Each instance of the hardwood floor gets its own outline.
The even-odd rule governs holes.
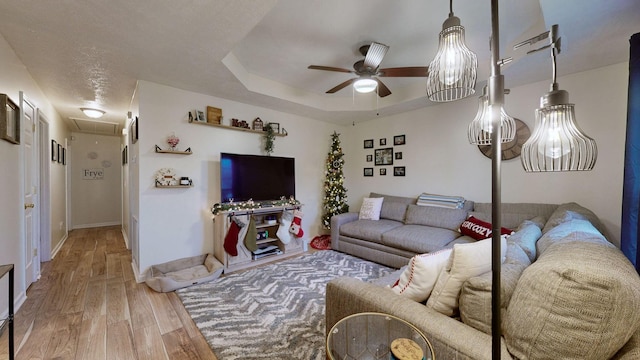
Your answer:
[[[217,359],[184,308],[176,293],[156,293],[145,285],[136,283],[131,266],[131,252],[127,250],[119,226],[73,230],[62,248],[52,261],[42,264],[42,277],[28,289],[26,301],[15,316],[15,333],[16,359],[75,359],[79,360],[116,359],[130,360],[135,359]],[[0,359],[8,359],[7,330],[0,338]]]

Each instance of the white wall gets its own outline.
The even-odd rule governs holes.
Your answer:
[[[14,145],[0,139],[0,167],[3,173],[0,182],[0,255],[0,264],[15,263],[15,298],[18,306],[24,299],[25,294],[24,253],[24,222],[22,216],[24,212],[24,203],[21,192],[23,173],[21,145]],[[50,137],[64,140],[70,135],[68,130],[53,107],[4,38],[0,34],[0,93],[6,93],[14,102],[19,103],[19,92],[23,91],[26,98],[38,108],[49,121],[50,131]],[[64,173],[52,167],[51,172],[51,200],[50,207],[51,213],[60,214],[63,218],[66,211]],[[52,250],[57,243],[67,236],[65,231],[55,231],[52,225],[51,245]],[[0,296],[0,318],[6,313],[8,304],[5,296]],[[7,289],[7,277],[0,280],[0,289]],[[52,194],[61,194],[62,200]]]
[[[276,137],[274,156],[296,157],[296,195],[303,205],[304,216],[302,223],[307,241],[318,233],[320,225],[325,158],[330,147],[330,136],[334,131],[343,132],[344,128],[323,122],[259,107],[181,90],[140,80],[138,85],[139,107],[139,142],[130,146],[133,156],[138,156],[139,162],[129,164],[129,171],[139,187],[139,212],[131,207],[132,216],[139,216],[139,271],[144,273],[151,265],[175,259],[213,251],[213,224],[210,209],[214,203],[220,202],[219,165],[219,152],[262,154],[262,136],[258,134],[223,129],[188,123],[188,111],[195,109],[205,110],[207,105],[222,108],[226,125],[233,118],[249,121],[259,117],[266,122],[277,122],[288,131],[288,137]],[[187,176],[193,179],[194,188],[166,189],[153,187],[156,170],[165,167],[175,168],[177,176]],[[173,133],[181,139],[178,148],[183,150],[190,146],[194,154],[187,156],[154,153],[155,144],[166,149],[166,138]],[[134,168],[139,165],[137,180]],[[260,175],[256,173],[256,182]]]
[[[359,209],[362,198],[371,191],[408,196],[416,196],[423,192],[463,196],[474,201],[491,202],[491,161],[480,153],[478,147],[468,144],[466,129],[477,111],[477,96],[452,103],[440,104],[411,112],[360,123],[346,131],[343,143],[346,159],[345,173],[351,211]],[[609,239],[619,246],[625,133],[627,104],[628,63],[610,66],[559,78],[560,88],[569,91],[571,102],[576,104],[576,115],[579,126],[598,143],[598,158],[594,170],[586,172],[544,173],[524,173],[519,157],[502,163],[502,202],[562,203],[574,201],[592,210],[601,218],[609,233]],[[522,120],[533,130],[535,109],[539,106],[539,98],[549,89],[549,81],[511,88],[511,94],[506,96],[505,110],[512,116]],[[395,166],[406,166],[406,177],[394,177],[392,166],[387,166],[387,176],[379,176],[378,166],[365,162],[366,155],[374,153],[373,149],[363,149],[363,139],[374,139],[375,148],[380,148],[379,139],[386,138],[388,146],[392,144],[394,135],[406,135],[406,145],[394,147],[394,151],[403,151],[403,160],[393,161]],[[363,167],[374,167],[374,177],[363,177]]]
[[[116,225],[121,224],[121,172],[122,168],[120,147],[121,137],[79,133],[73,133],[72,140],[69,144],[68,152],[71,156],[70,169],[71,193],[71,229]],[[84,171],[89,169],[102,169],[104,174],[103,178],[98,180],[87,180],[84,176]]]

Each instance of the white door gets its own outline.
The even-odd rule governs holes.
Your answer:
[[[34,210],[37,205],[38,172],[37,163],[37,146],[35,120],[36,122],[35,108],[30,102],[25,99],[23,92],[20,92],[20,99],[22,114],[21,124],[22,136],[21,144],[23,148],[24,160],[24,200],[25,266],[25,289],[38,279],[40,271],[40,264],[38,255],[39,239],[39,230],[38,211]]]

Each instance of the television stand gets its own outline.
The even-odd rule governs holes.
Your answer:
[[[306,249],[303,239],[292,236],[288,244],[283,243],[276,234],[280,225],[280,219],[284,211],[292,211],[299,206],[276,206],[271,204],[257,209],[232,211],[223,211],[214,216],[214,257],[224,265],[224,272],[228,273],[266,263],[280,260],[297,255],[302,254]],[[239,239],[237,246],[238,256],[231,256],[224,250],[224,240],[231,223],[231,216],[244,217],[253,217],[258,233],[267,233],[266,237],[256,241],[259,249],[255,253],[246,248],[243,240]],[[269,253],[259,250],[268,248]]]

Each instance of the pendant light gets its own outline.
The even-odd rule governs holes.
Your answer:
[[[575,117],[574,104],[569,103],[569,96],[567,91],[559,89],[556,79],[556,52],[560,51],[560,40],[557,36],[557,25],[553,25],[550,31],[552,67],[552,83],[550,91],[540,98],[540,108],[535,111],[535,127],[531,136],[523,146],[521,154],[522,164],[526,172],[584,171],[593,169],[597,158],[597,148],[595,140],[586,135],[577,125]]]
[[[491,109],[489,105],[487,90],[487,85],[483,89],[483,94],[479,98],[479,102],[478,111],[473,121],[469,124],[468,133],[468,137],[470,144],[477,145],[491,145],[492,122]],[[515,137],[516,133],[516,124],[514,119],[505,112],[504,108],[500,106],[501,143],[511,142]],[[510,90],[506,89],[503,93],[508,94]]]
[[[477,58],[476,54],[469,50],[465,43],[465,31],[458,17],[454,16],[452,5],[452,0],[450,0],[450,9],[449,16],[443,24],[442,29],[439,35],[439,48],[434,60],[430,63],[429,70],[430,75],[427,81],[427,93],[429,100],[436,102],[447,102],[461,99],[474,94],[477,75]]]

